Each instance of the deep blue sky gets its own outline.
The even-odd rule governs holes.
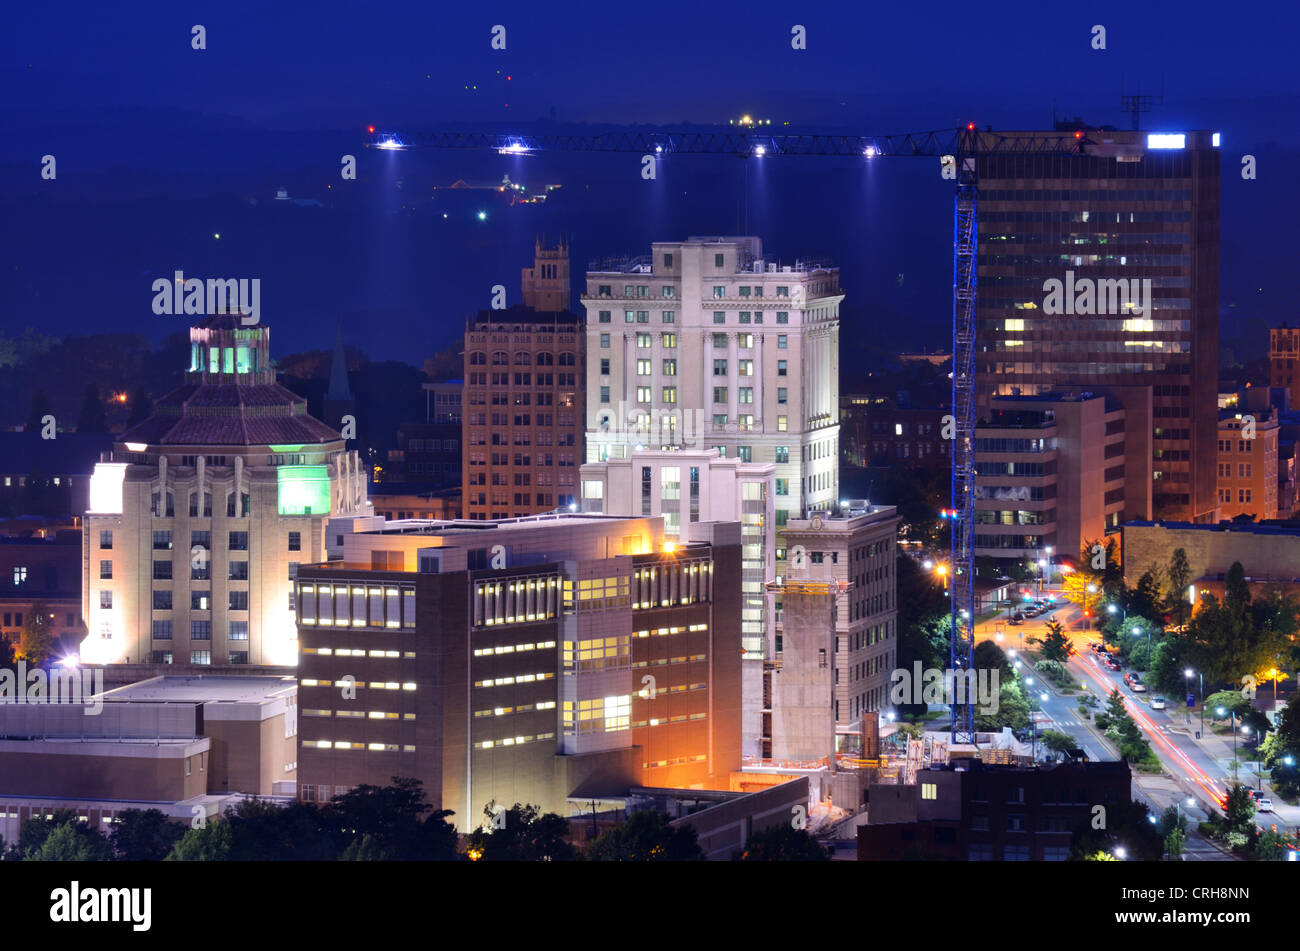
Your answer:
[[[327,1],[308,4],[221,3],[31,4],[6,11],[0,36],[0,80],[6,120],[0,124],[0,305],[5,331],[31,324],[53,334],[122,329],[157,336],[176,325],[149,312],[151,279],[181,267],[192,276],[262,277],[264,313],[279,353],[329,344],[338,321],[347,340],[376,356],[418,360],[451,342],[467,311],[486,305],[489,286],[503,282],[513,296],[535,232],[566,232],[579,270],[590,257],[647,251],[650,240],[750,229],[781,257],[828,255],[844,267],[847,338],[908,347],[943,347],[948,318],[950,195],[929,161],[854,162],[674,157],[655,184],[640,181],[636,156],[551,155],[519,159],[479,153],[377,153],[360,149],[364,125],[399,130],[477,123],[502,128],[555,115],[563,123],[718,123],[747,111],[799,131],[895,132],[953,127],[969,120],[1003,129],[1048,127],[1054,112],[1127,128],[1120,91],[1165,92],[1143,128],[1223,131],[1223,304],[1225,338],[1249,330],[1248,345],[1262,345],[1256,327],[1296,318],[1292,288],[1299,202],[1292,181],[1300,153],[1300,103],[1293,46],[1300,17],[1295,8],[1166,2],[810,5],[799,3],[348,4]],[[546,207],[486,204],[487,192],[434,195],[433,186],[461,179],[493,183],[507,173],[527,185],[564,185]],[[281,184],[296,196],[324,201],[326,210],[270,204]],[[360,157],[360,182],[341,182],[337,162],[346,151]],[[58,157],[58,181],[41,182],[38,162],[48,152]],[[1240,181],[1240,154],[1258,156],[1259,180]],[[808,27],[808,51],[790,50],[793,23]],[[190,26],[207,26],[208,50],[190,50]],[[507,51],[489,49],[490,29],[507,26]],[[1107,27],[1107,50],[1090,49],[1091,25]]]

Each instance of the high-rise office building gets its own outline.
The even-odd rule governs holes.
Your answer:
[[[83,659],[97,663],[293,665],[297,654],[292,579],[298,565],[325,558],[324,524],[330,515],[366,513],[366,476],[355,451],[348,450],[340,433],[308,415],[305,401],[275,382],[266,325],[245,327],[236,315],[215,315],[190,327],[191,361],[182,386],[159,399],[154,415],[120,435],[109,458],[95,465],[83,534],[82,613],[89,631],[80,648]]]
[[[298,763],[301,798],[319,802],[361,783],[384,785],[395,775],[420,778],[436,808],[453,809],[455,826],[464,831],[482,824],[485,804],[527,802],[566,815],[593,796],[625,795],[632,786],[729,789],[729,773],[740,766],[740,623],[741,531],[737,522],[689,523],[676,543],[667,543],[661,518],[621,518],[580,513],[563,513],[496,522],[388,522],[374,517],[330,522],[332,560],[299,571],[301,739]]]
[[[977,404],[984,413],[993,395],[1031,395],[1048,390],[1087,389],[1095,385],[1150,385],[1153,399],[1152,444],[1155,517],[1205,522],[1215,519],[1215,477],[1220,161],[1217,134],[1206,132],[1162,134],[1080,128],[1083,154],[990,155],[977,159],[980,184],[977,337]]]
[[[650,256],[592,264],[583,296],[588,360],[586,418],[588,462],[627,457],[637,448],[716,448],[726,457],[774,465],[778,563],[784,556],[779,536],[786,519],[838,505],[839,367],[839,310],[843,299],[837,267],[806,261],[784,264],[765,258],[758,237],[692,237],[680,242],[654,242]]]
[[[583,409],[584,339],[580,318],[574,314],[517,306],[505,309],[480,311],[465,333],[462,462],[463,495],[462,511],[469,520],[499,519],[541,513],[576,504],[578,498],[577,475],[583,452]]]
[[[702,450],[634,450],[630,458],[585,464],[581,469],[582,511],[632,517],[663,517],[665,538],[680,540],[693,522],[740,522],[742,535],[742,580],[741,605],[744,755],[761,756],[764,669],[774,656],[769,634],[770,596],[765,587],[775,573],[774,484],[772,463],[746,463],[734,458],[722,458],[716,449]]]

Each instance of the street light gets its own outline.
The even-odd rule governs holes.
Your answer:
[[[1195,674],[1199,677],[1200,685],[1199,691],[1200,695],[1199,713],[1200,721],[1200,729],[1197,734],[1198,739],[1203,739],[1204,725],[1203,719],[1204,707],[1203,673],[1194,672],[1191,668],[1185,669],[1185,678],[1189,679]]]

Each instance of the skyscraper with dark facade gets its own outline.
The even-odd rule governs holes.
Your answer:
[[[1207,522],[1216,518],[1216,446],[1220,155],[1217,132],[1164,134],[1080,128],[1081,154],[993,155],[977,160],[980,185],[977,338],[977,405],[984,418],[993,395],[1031,395],[1054,389],[1114,385],[1152,387],[1153,507],[1157,518]]]

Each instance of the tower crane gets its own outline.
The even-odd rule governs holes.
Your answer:
[[[987,156],[1084,155],[1093,143],[1084,130],[1049,132],[997,132],[977,129],[973,123],[957,129],[880,136],[819,133],[773,133],[751,129],[707,130],[625,129],[595,132],[513,134],[482,131],[436,131],[408,138],[390,132],[370,133],[365,145],[380,149],[494,150],[505,156],[543,151],[729,155],[759,158],[789,156],[862,157],[869,160],[902,156],[941,159],[941,177],[954,182],[953,247],[953,325],[951,503],[950,668],[958,678],[971,669],[974,643],[974,492],[975,364],[978,251],[978,160]],[[952,744],[969,744],[975,741],[974,704],[966,692],[953,691],[951,707]]]

